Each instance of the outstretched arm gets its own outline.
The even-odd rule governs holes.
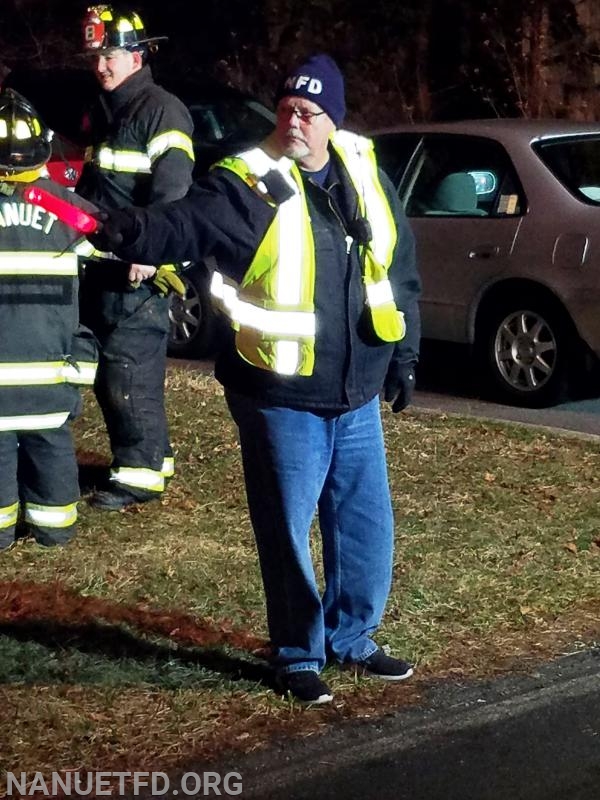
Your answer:
[[[150,264],[186,261],[201,261],[210,256],[216,257],[221,271],[236,280],[241,280],[274,215],[272,207],[258,197],[236,176],[217,169],[207,178],[193,185],[185,198],[171,203],[157,205],[144,209],[132,207],[101,213],[102,230],[90,238],[98,249],[109,250],[125,261]]]

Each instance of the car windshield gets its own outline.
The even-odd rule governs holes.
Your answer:
[[[539,142],[534,148],[541,159],[560,181],[574,194],[584,202],[595,205],[600,204],[600,137],[594,136],[580,136],[582,137]]]

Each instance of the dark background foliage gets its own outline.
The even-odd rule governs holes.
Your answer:
[[[594,119],[600,110],[597,97],[600,80],[600,4],[593,0],[419,0],[161,0],[137,0],[134,4],[150,33],[169,35],[156,58],[155,70],[172,78],[191,77],[200,81],[216,79],[253,93],[269,104],[279,79],[289,66],[312,51],[327,50],[337,59],[347,78],[349,118],[356,127],[384,125],[406,120],[493,116],[568,116],[579,119]],[[76,63],[80,37],[80,20],[88,4],[85,0],[0,0],[0,73],[21,65],[52,66]]]

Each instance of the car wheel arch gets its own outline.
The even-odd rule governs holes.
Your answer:
[[[485,314],[500,303],[505,303],[518,296],[524,302],[534,299],[549,305],[558,313],[564,317],[565,324],[570,326],[573,333],[578,335],[573,320],[561,298],[547,285],[531,279],[523,278],[506,278],[485,287],[473,308],[470,318],[470,330],[469,343],[474,343],[481,326],[485,321]]]

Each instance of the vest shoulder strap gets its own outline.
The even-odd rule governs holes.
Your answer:
[[[222,159],[215,166],[231,170],[247,184],[254,191],[269,204],[279,206],[299,192],[290,174],[291,162],[287,159],[276,160],[272,159],[260,148],[253,148],[252,150],[233,156]]]
[[[337,129],[332,135],[331,139],[333,144],[346,150],[353,150],[354,152],[363,153],[368,152],[374,149],[373,140],[355,133],[341,129]]]

